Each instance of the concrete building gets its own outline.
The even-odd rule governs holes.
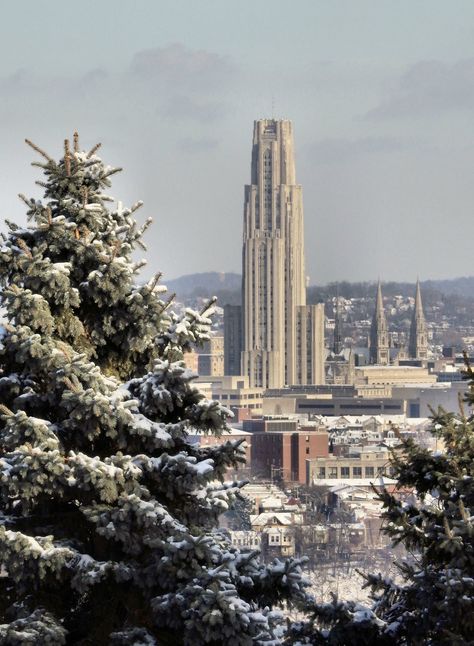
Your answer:
[[[392,468],[389,463],[390,453],[385,449],[379,449],[376,447],[365,447],[349,456],[336,456],[332,455],[325,457],[321,457],[310,459],[306,461],[307,469],[307,484],[322,484],[323,482],[335,480],[350,480],[373,481],[378,475],[391,472]]]
[[[208,378],[204,377],[202,380],[210,384],[211,399],[218,401],[228,408],[235,412],[236,409],[249,409],[251,413],[257,415],[262,413],[263,389],[256,387],[250,387],[248,377],[230,375]],[[200,377],[198,382],[202,382]]]
[[[198,371],[201,376],[224,376],[224,337],[220,336],[214,336],[204,343],[202,347],[198,348]]]
[[[425,384],[436,383],[438,377],[434,374],[430,374],[427,368],[416,366],[402,366],[370,366],[356,367],[355,372],[355,382],[356,386],[361,385],[375,386],[413,384]]]
[[[298,482],[304,484],[306,480],[306,460],[319,456],[329,456],[328,434],[326,430],[314,425],[301,426],[294,420],[250,420],[243,423],[245,429],[253,429],[252,438],[251,465],[252,473],[256,476],[273,480],[281,478],[287,482]]]
[[[228,304],[224,306],[224,375],[241,375],[241,370],[242,333],[242,310],[240,305],[230,305]]]
[[[301,383],[320,383],[324,378],[322,343],[324,332],[321,310],[311,307],[306,312],[306,285],[304,251],[304,230],[302,196],[302,187],[296,183],[292,123],[286,120],[265,119],[254,122],[251,174],[251,183],[245,187],[243,242],[243,292],[242,296],[243,318],[243,348],[241,358],[241,373],[249,376],[251,386],[274,388]]]

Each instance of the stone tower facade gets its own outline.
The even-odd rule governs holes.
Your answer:
[[[380,365],[389,365],[389,339],[387,325],[383,304],[383,299],[380,280],[377,287],[376,303],[370,331],[369,343],[370,353],[370,363]]]
[[[415,298],[415,302],[410,329],[408,353],[411,358],[422,360],[426,360],[428,357],[428,340],[427,336],[426,323],[423,310],[420,285],[419,280],[417,280]]]
[[[304,312],[299,308],[306,307],[306,296],[302,187],[296,183],[292,122],[285,120],[265,119],[254,122],[251,173],[251,184],[245,187],[243,241],[243,282],[242,297],[243,347],[241,359],[242,375],[249,375],[250,385],[268,388],[279,388],[300,383],[320,383],[318,375],[324,375],[324,370],[310,362],[312,367],[308,369],[308,356],[323,362],[324,340],[321,348],[321,309]]]

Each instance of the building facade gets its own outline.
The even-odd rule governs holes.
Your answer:
[[[380,280],[377,287],[376,303],[370,331],[369,343],[370,357],[370,363],[380,365],[388,365],[389,361],[389,339],[386,319],[383,304],[383,299]]]
[[[408,353],[410,358],[422,360],[426,360],[428,357],[428,337],[422,303],[420,285],[419,280],[417,280],[416,286],[415,303],[412,318],[410,330]]]
[[[220,336],[213,336],[198,349],[198,371],[201,376],[224,376],[224,337]]]
[[[320,338],[324,335],[324,329],[316,329],[322,317],[313,310],[305,313],[306,299],[302,189],[296,182],[292,123],[286,120],[265,119],[254,122],[251,173],[251,184],[245,186],[243,242],[243,282],[242,305],[243,347],[241,357],[241,373],[249,376],[251,386],[274,388],[301,383],[321,383],[324,378],[324,370],[317,363],[323,364],[323,352],[319,353]],[[298,322],[305,322],[304,329],[298,338]],[[308,349],[308,343],[315,346],[315,351]]]
[[[241,374],[242,329],[242,310],[240,305],[230,305],[228,304],[224,306],[224,374],[231,376]]]

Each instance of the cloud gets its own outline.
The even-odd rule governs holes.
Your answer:
[[[194,120],[202,123],[213,122],[222,118],[229,112],[229,108],[227,104],[221,101],[209,101],[205,99],[196,99],[190,96],[184,95],[172,95],[159,105],[158,110],[159,114],[169,119],[178,120]]]
[[[184,152],[194,154],[203,152],[207,152],[216,148],[219,144],[218,140],[213,138],[207,138],[202,138],[195,139],[191,138],[185,138],[180,141],[180,147]]]
[[[236,74],[236,68],[229,58],[215,53],[202,50],[192,50],[179,43],[175,43],[167,46],[144,50],[135,54],[131,63],[130,72],[135,78],[154,83],[175,90],[183,90],[199,94],[215,89],[227,84]]]
[[[376,136],[370,136],[355,139],[337,138],[326,138],[309,145],[306,150],[307,156],[317,163],[337,162],[351,160],[362,155],[368,155],[399,152],[416,147],[423,147],[423,143],[412,139],[404,139],[396,137]]]
[[[438,61],[422,61],[415,64],[401,77],[397,86],[378,106],[366,113],[365,117],[369,119],[381,119],[431,115],[454,110],[474,110],[474,58],[469,58],[450,64]]]

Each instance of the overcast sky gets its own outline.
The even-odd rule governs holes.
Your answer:
[[[340,280],[409,280],[472,275],[474,213],[474,1],[470,0],[294,0],[241,0],[237,2],[222,0],[87,0],[71,3],[60,0],[17,0],[4,6],[0,29],[0,218],[24,219],[17,192],[40,197],[37,170],[28,165],[34,157],[23,141],[27,136],[54,155],[60,155],[63,139],[77,128],[86,149],[101,140],[103,161],[124,167],[124,173],[116,177],[111,195],[127,204],[143,198],[142,218],[152,215],[155,223],[147,238],[149,273],[160,270],[169,278],[201,271],[240,271],[243,187],[249,180],[253,120],[272,116],[291,119],[294,123],[298,182],[304,186],[307,272],[312,284]]]

